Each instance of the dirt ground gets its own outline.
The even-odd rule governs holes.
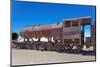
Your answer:
[[[61,53],[56,52],[52,51],[42,51],[32,50],[18,49],[12,49],[12,65],[21,65],[34,64],[38,64],[53,63],[68,62],[83,61],[91,61],[95,60],[95,56],[84,56],[80,54],[75,54]]]

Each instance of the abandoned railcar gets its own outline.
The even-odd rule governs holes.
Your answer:
[[[90,30],[91,28],[91,24],[92,20],[91,22],[91,17],[79,17],[81,18],[66,19],[62,20],[62,22],[60,23],[48,25],[39,25],[31,27],[27,27],[21,30],[20,32],[20,36],[24,38],[23,45],[16,45],[20,48],[24,46],[26,48],[32,49],[43,50],[57,50],[72,49],[73,47],[77,47],[77,49],[83,49],[81,48],[85,45],[84,36],[84,32],[85,34],[84,27],[86,25],[90,25]],[[48,42],[41,42],[41,38],[44,37],[48,39]],[[34,41],[33,38],[37,38],[38,40],[39,41]],[[27,41],[24,40],[27,39]],[[28,40],[32,39],[31,40],[31,41]],[[53,38],[53,42],[52,40]],[[90,32],[91,34],[91,31]]]

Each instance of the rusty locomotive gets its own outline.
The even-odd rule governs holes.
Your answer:
[[[92,45],[91,41],[90,44],[86,44],[84,40],[84,32],[85,34],[84,27],[86,25],[90,25],[90,30],[91,28],[91,17],[82,17],[80,18],[66,19],[62,20],[62,22],[60,23],[48,25],[40,25],[29,27],[27,27],[23,29],[19,32],[19,35],[23,38],[23,42],[18,42],[18,39],[12,40],[12,46],[13,48],[28,49],[40,50],[44,51],[42,50],[51,51],[57,51],[72,50],[80,50],[78,51],[82,50],[82,49],[85,44],[87,48],[88,46],[88,48],[92,46],[93,46],[93,50],[95,50],[95,45]],[[42,39],[43,37],[47,39],[46,43],[45,41],[41,41],[41,37]],[[38,40],[36,41],[34,41],[34,38]],[[91,33],[91,30],[90,31]]]

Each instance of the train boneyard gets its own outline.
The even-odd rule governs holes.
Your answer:
[[[92,53],[89,55],[93,54],[92,55],[94,54],[95,55],[96,48],[95,45],[93,45],[90,41],[90,44],[86,44],[84,40],[84,26],[86,25],[90,25],[91,27],[91,17],[82,17],[82,18],[66,19],[62,22],[62,24],[53,25],[47,26],[37,26],[23,29],[23,31],[22,29],[18,35],[24,38],[24,40],[23,42],[18,42],[18,38],[17,33],[13,33],[12,36],[13,40],[12,38],[12,48],[21,49],[30,49],[34,50],[49,51],[54,51],[61,52],[74,53],[78,54],[80,53],[84,55],[87,54]],[[48,39],[48,41],[47,42],[41,41],[40,40],[43,36],[44,37]],[[88,49],[92,47],[94,48],[90,51],[91,50],[82,50],[85,45],[87,47],[84,49]],[[37,38],[38,40],[36,41],[33,40],[33,38]],[[26,42],[25,40],[26,38],[27,40]],[[82,29],[79,28],[82,27]],[[28,40],[31,39],[31,41]],[[53,42],[52,40],[53,37]]]

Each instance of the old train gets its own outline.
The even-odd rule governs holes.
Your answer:
[[[84,38],[84,32],[85,34],[84,27],[86,25],[90,25],[90,30],[91,28],[91,17],[81,17],[79,18],[65,19],[63,20],[59,23],[48,25],[38,25],[30,27],[23,28],[19,33],[19,35],[23,38],[23,42],[18,42],[18,39],[12,40],[12,46],[13,48],[28,49],[40,50],[44,51],[42,50],[51,51],[57,51],[72,50],[82,50],[84,45],[89,48],[89,47],[93,46],[93,51],[94,49],[95,51],[95,45],[91,45],[93,44],[91,42],[87,44],[85,43]],[[46,41],[41,41],[41,38],[44,37],[48,39],[48,41],[44,42]],[[36,41],[34,41],[34,38],[38,40]],[[91,30],[90,31],[91,33]]]

